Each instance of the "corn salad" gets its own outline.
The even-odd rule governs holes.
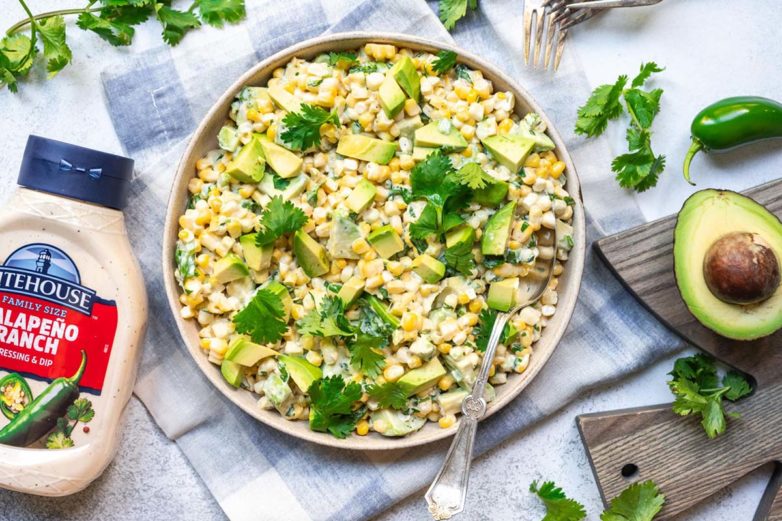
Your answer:
[[[497,92],[481,72],[461,65],[443,72],[434,67],[436,56],[384,44],[369,44],[351,53],[322,55],[311,61],[295,59],[275,71],[264,87],[247,87],[236,97],[220,136],[220,146],[197,161],[188,186],[191,202],[180,217],[175,269],[181,286],[181,316],[199,323],[200,348],[212,363],[225,367],[233,346],[249,339],[238,331],[233,317],[247,306],[257,291],[276,281],[290,298],[286,311],[287,329],[279,341],[266,344],[262,357],[240,365],[235,385],[257,394],[259,408],[276,410],[288,420],[309,420],[311,405],[308,390],[291,367],[293,359],[316,379],[340,375],[345,382],[363,386],[352,431],[361,437],[373,431],[386,436],[403,436],[432,421],[442,428],[452,427],[482,362],[478,329],[496,304],[488,294],[495,283],[524,281],[536,259],[556,257],[554,276],[539,303],[523,309],[510,322],[510,330],[496,350],[485,397],[493,400],[495,387],[528,368],[536,340],[556,310],[558,278],[572,246],[572,200],[565,188],[567,171],[537,114],[517,114],[513,92]],[[470,237],[466,252],[475,262],[469,271],[457,270],[446,260],[450,231],[421,240],[411,236],[411,226],[422,218],[428,200],[410,196],[412,170],[438,148],[456,170],[473,162],[488,176],[488,186],[502,188],[497,200],[475,195],[458,207],[458,230]],[[346,301],[344,315],[349,322],[359,320],[372,298],[387,314],[387,322],[395,326],[384,344],[374,350],[382,355],[377,372],[363,371],[351,360],[351,348],[344,337],[300,334],[301,320],[336,294]],[[261,265],[250,258],[254,243],[242,239],[262,230],[259,217],[276,196],[302,209],[308,220],[298,232],[280,237],[266,247]],[[320,142],[299,151],[284,139],[287,113],[314,106],[337,116],[319,126]],[[494,215],[515,201],[499,254],[484,254],[485,237]],[[259,179],[233,173],[258,139],[266,160]],[[369,388],[397,382],[405,395],[405,406],[390,407],[369,394]],[[294,244],[302,232],[315,243],[323,269],[313,270]],[[557,228],[557,247],[538,247],[534,238],[537,231]],[[295,156],[294,175],[270,153],[276,146]],[[225,258],[244,265],[235,276],[224,276]],[[371,138],[366,147],[348,148],[350,138]],[[359,292],[346,299],[342,289],[348,286]],[[367,192],[370,200],[356,202]]]

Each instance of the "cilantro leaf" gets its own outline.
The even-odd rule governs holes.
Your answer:
[[[84,423],[90,422],[93,418],[95,414],[91,400],[80,398],[67,408],[67,416],[69,419]]]
[[[484,188],[489,184],[494,184],[494,179],[484,171],[478,163],[470,162],[465,164],[454,174],[459,183],[466,186],[472,190],[478,190]]]
[[[387,341],[384,337],[371,336],[363,334],[359,334],[354,342],[348,342],[348,348],[351,354],[351,364],[358,370],[371,377],[377,377],[385,365],[385,357],[381,349],[387,345]]]
[[[660,67],[654,62],[648,62],[641,65],[639,74],[632,80],[631,87],[642,87],[652,74],[661,72],[665,69]]]
[[[665,498],[660,492],[656,484],[650,480],[649,481],[636,483],[630,486],[611,501],[610,508],[601,514],[601,521],[651,521],[662,508]]]
[[[618,156],[612,161],[611,168],[616,174],[616,178],[621,186],[625,188],[632,188],[639,192],[642,192],[655,186],[658,180],[659,176],[663,171],[665,167],[666,159],[664,155],[655,156],[649,147],[641,149]]]
[[[221,27],[226,23],[236,23],[242,20],[246,15],[244,0],[194,0],[197,7],[201,20],[210,25],[217,27]]]
[[[438,8],[440,21],[442,22],[446,29],[450,30],[455,26],[456,22],[466,15],[468,7],[473,10],[478,8],[477,7],[478,0],[439,0]]]
[[[348,69],[359,60],[354,52],[338,51],[340,52],[328,52],[328,61],[329,65],[342,69]]]
[[[288,328],[283,304],[280,296],[268,289],[264,288],[258,290],[247,305],[232,318],[237,332],[249,334],[255,343],[273,343],[279,341]]]
[[[733,371],[729,371],[722,380],[722,385],[730,388],[725,394],[725,398],[731,401],[735,401],[751,393],[752,389],[748,381],[740,373]]]
[[[469,276],[476,267],[475,259],[472,253],[472,248],[473,244],[465,242],[461,242],[451,247],[446,249],[444,253],[444,258],[446,266],[459,273]]]
[[[578,109],[578,117],[575,128],[575,132],[590,137],[600,136],[606,129],[608,121],[619,117],[622,113],[622,107],[620,99],[627,81],[627,76],[621,75],[614,84],[601,85],[594,90],[584,105]]]
[[[586,517],[586,512],[583,505],[572,499],[567,498],[561,488],[557,487],[553,481],[548,481],[539,486],[537,481],[533,481],[529,488],[530,492],[535,493],[543,502],[546,507],[547,512],[545,517],[540,521],[580,521]]]
[[[283,142],[293,149],[298,150],[304,150],[319,145],[321,141],[320,130],[323,125],[330,123],[337,126],[341,123],[335,109],[329,112],[320,107],[303,103],[299,112],[288,112],[283,119],[284,129],[280,136]]]
[[[359,419],[363,415],[363,411],[353,411],[353,404],[361,398],[362,388],[358,383],[352,382],[346,384],[342,377],[338,375],[316,380],[311,384],[307,392],[311,401],[310,427],[313,431],[330,433],[337,438],[345,438],[351,433]]]
[[[131,25],[123,22],[104,17],[102,12],[100,17],[92,13],[85,12],[80,14],[77,20],[77,26],[82,29],[91,31],[112,45],[117,46],[126,46],[131,44],[135,31]]]
[[[381,385],[373,384],[367,388],[367,392],[371,398],[377,401],[381,408],[392,408],[398,410],[403,410],[407,408],[407,395],[402,388],[397,382],[387,382]]]
[[[454,170],[451,160],[438,149],[430,154],[422,161],[415,165],[410,175],[411,195],[414,199],[424,198],[438,206],[443,207],[447,198],[457,191],[458,185],[452,182],[448,183],[446,179]]]
[[[177,280],[184,290],[184,283],[187,279],[197,275],[198,271],[195,262],[195,257],[194,246],[180,243],[178,242],[175,250],[176,276]]]
[[[473,329],[473,333],[475,337],[476,347],[478,351],[485,352],[493,328],[498,314],[497,310],[485,309],[480,312],[479,321]],[[506,322],[501,337],[501,342],[506,342],[510,333],[510,325]]]
[[[392,334],[398,325],[391,324],[382,318],[375,310],[367,299],[363,298],[360,301],[358,329],[364,335],[375,337],[387,337]]]
[[[441,231],[440,227],[438,224],[438,215],[436,207],[433,204],[429,203],[424,208],[419,218],[416,222],[410,224],[409,231],[411,238],[425,240],[434,235],[439,235]]]
[[[162,35],[163,40],[169,45],[174,46],[178,44],[189,30],[199,27],[201,25],[196,15],[190,12],[177,10],[162,4],[156,4],[156,16],[163,28]]]
[[[344,303],[340,297],[333,295],[328,295],[321,300],[319,309],[310,311],[297,322],[298,331],[302,334],[308,334],[314,336],[326,337],[341,336],[350,336],[354,334],[355,330],[345,316]]]
[[[445,74],[456,65],[457,55],[454,51],[446,50],[442,50],[438,52],[437,57],[432,63],[432,69],[439,75]]]
[[[256,237],[256,245],[261,246],[273,243],[276,240],[286,234],[292,233],[302,228],[306,223],[308,219],[305,213],[299,208],[289,201],[285,201],[279,196],[275,196],[268,204],[260,216],[261,231],[259,231]]]
[[[68,64],[72,58],[72,53],[65,40],[66,36],[65,22],[63,16],[54,16],[54,17],[43,19],[35,22],[35,26],[43,44],[43,53],[44,57],[47,61],[47,69],[50,78],[54,76]]]
[[[63,432],[58,430],[51,433],[48,437],[46,441],[46,445],[47,449],[60,449],[69,448],[74,446],[74,441]]]

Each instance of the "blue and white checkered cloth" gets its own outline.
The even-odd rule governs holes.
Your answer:
[[[589,241],[643,221],[632,197],[618,188],[606,166],[611,153],[603,140],[587,141],[572,135],[576,108],[588,95],[590,90],[572,47],[566,50],[562,66],[556,75],[534,73],[521,65],[521,6],[518,0],[481,1],[479,12],[470,13],[450,36],[424,0],[356,0],[335,2],[326,0],[248,1],[248,20],[238,27],[194,33],[175,49],[159,48],[130,57],[103,73],[106,101],[118,135],[127,154],[136,158],[139,169],[126,215],[132,240],[146,276],[151,319],[136,392],[165,433],[178,444],[231,520],[348,520],[369,518],[431,482],[450,440],[410,450],[368,453],[325,448],[284,435],[248,417],[213,388],[196,367],[179,338],[165,299],[160,262],[160,243],[168,192],[184,143],[213,102],[239,74],[268,55],[303,40],[327,32],[374,30],[409,33],[457,44],[493,62],[513,76],[535,96],[563,134],[579,172],[589,216]],[[565,338],[534,382],[502,411],[481,424],[475,453],[485,452],[565,405],[589,388],[620,378],[681,347],[681,343],[646,313],[620,285],[590,250],[578,305]],[[422,519],[427,518],[422,500]]]

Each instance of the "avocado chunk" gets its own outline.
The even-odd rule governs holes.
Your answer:
[[[299,175],[301,171],[303,163],[303,159],[296,154],[271,141],[264,135],[260,140],[264,155],[269,165],[276,173],[279,177],[287,179]]]
[[[399,328],[400,324],[399,319],[392,315],[383,303],[375,297],[368,294],[367,299],[371,308],[382,320],[395,329]]]
[[[345,134],[339,140],[337,148],[337,153],[344,156],[366,161],[373,162],[383,165],[389,163],[395,154],[397,146],[396,143],[374,138],[359,134]]]
[[[363,292],[365,284],[364,280],[359,277],[353,277],[343,284],[338,293],[338,297],[343,301],[345,309],[349,308]]]
[[[449,128],[448,132],[441,132],[441,123],[437,121],[433,121],[415,131],[415,147],[444,147],[451,151],[458,152],[462,151],[467,148],[468,143],[462,135],[459,130],[452,126],[449,121],[444,125]]]
[[[397,382],[404,392],[409,396],[416,394],[435,385],[447,372],[440,362],[438,357],[434,357],[421,367],[410,371],[402,376]]]
[[[288,384],[276,373],[271,373],[263,385],[263,392],[269,401],[283,416],[286,413],[293,401],[293,393]]]
[[[420,96],[420,77],[412,60],[409,56],[404,56],[396,62],[389,72],[407,96],[417,102]]]
[[[396,124],[400,132],[400,136],[408,138],[412,141],[414,138],[414,132],[419,128],[423,127],[423,123],[419,114],[415,116],[403,119]]]
[[[288,112],[299,112],[301,108],[301,102],[292,94],[278,84],[268,87],[268,95],[277,106]]]
[[[385,225],[375,230],[368,235],[367,239],[381,257],[388,259],[400,252],[404,249],[404,243],[400,237],[391,225]]]
[[[221,373],[225,380],[231,385],[238,388],[241,384],[244,376],[242,366],[236,362],[224,359],[221,364]]]
[[[266,346],[254,343],[244,336],[238,336],[230,344],[224,359],[232,361],[246,367],[251,367],[263,359],[279,354],[278,352]]]
[[[487,303],[490,308],[503,312],[508,311],[515,306],[520,282],[519,278],[515,277],[491,283],[488,291]]]
[[[429,155],[437,150],[436,148],[428,147],[421,147],[417,146],[413,148],[413,152],[412,157],[414,161],[424,161]]]
[[[406,435],[419,430],[426,423],[426,419],[411,415],[406,415],[400,411],[396,411],[389,409],[380,409],[370,414],[370,420],[376,432],[384,436],[393,437],[398,437]]]
[[[221,149],[232,152],[239,146],[239,136],[236,128],[232,126],[226,125],[223,126],[218,134],[218,144]]]
[[[264,175],[265,165],[265,158],[260,139],[254,135],[249,142],[245,145],[240,150],[229,164],[225,172],[239,182],[252,184],[260,182]]]
[[[329,271],[330,263],[328,255],[325,248],[308,234],[302,230],[295,231],[293,242],[293,248],[297,261],[307,275],[312,278],[321,276]]]
[[[519,136],[493,135],[482,140],[483,145],[492,155],[497,162],[510,170],[514,174],[520,170],[535,144],[534,140]]]
[[[357,259],[361,256],[354,252],[352,246],[353,242],[361,237],[361,233],[358,226],[351,220],[344,216],[340,215],[336,215],[332,223],[327,248],[329,254],[331,258],[350,259]]]
[[[373,201],[377,193],[377,188],[373,183],[363,178],[352,191],[345,201],[347,207],[354,213],[359,214],[368,208]]]
[[[504,255],[510,234],[516,205],[516,201],[512,201],[504,206],[491,216],[486,225],[484,233],[481,239],[481,250],[483,255]]]
[[[535,113],[528,113],[518,125],[518,132],[513,134],[532,140],[535,143],[533,149],[537,152],[542,152],[552,150],[556,147],[554,143],[541,129],[545,128],[539,115]]]
[[[443,415],[460,413],[461,409],[462,403],[469,393],[466,389],[456,389],[455,390],[440,394],[437,399],[437,402]]]
[[[782,253],[782,224],[777,217],[752,199],[731,191],[707,189],[697,192],[688,199],[679,213],[674,233],[674,269],[679,292],[690,311],[704,326],[725,337],[737,340],[750,340],[770,335],[782,327],[782,293],[779,284],[779,263]]]
[[[495,182],[487,184],[484,188],[473,191],[473,200],[482,205],[488,207],[495,207],[502,203],[507,195],[509,190],[509,184],[506,182],[501,180],[496,180]]]
[[[281,196],[285,201],[289,201],[300,195],[305,189],[310,179],[308,175],[302,174],[292,178],[283,180],[280,176],[270,173],[262,179],[258,186],[259,190],[270,197]],[[286,186],[279,188],[274,185],[281,181],[287,182]]]
[[[256,238],[257,234],[254,233],[250,234],[246,234],[240,237],[239,241],[241,245],[245,261],[248,267],[255,271],[262,271],[268,269],[271,264],[273,249],[273,244],[269,244],[261,247],[256,244]]]
[[[241,258],[234,254],[228,254],[215,263],[213,275],[219,284],[224,284],[245,277],[249,275],[249,270],[247,266]]]
[[[306,392],[314,381],[323,377],[322,370],[302,357],[294,356],[281,355],[278,360],[283,363],[290,377],[302,391]]]
[[[450,249],[456,247],[466,245],[472,246],[475,240],[475,230],[469,225],[465,224],[457,227],[447,232],[445,236],[446,242],[446,247]]]
[[[441,280],[445,273],[445,265],[430,255],[422,254],[417,257],[413,260],[412,267],[413,271],[417,273],[425,282],[432,284]]]
[[[286,323],[290,316],[293,301],[289,293],[287,288],[281,283],[275,280],[270,280],[262,287],[272,292],[281,299],[284,309],[284,316]]]
[[[404,93],[390,71],[386,75],[384,80],[380,86],[378,92],[380,103],[383,110],[388,118],[393,118],[402,110],[406,98]]]

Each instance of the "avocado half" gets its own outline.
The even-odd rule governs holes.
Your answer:
[[[693,194],[684,204],[678,216],[674,234],[674,259],[675,275],[679,291],[690,312],[706,327],[725,337],[737,340],[750,340],[770,335],[782,327],[782,288],[776,287],[768,298],[756,303],[742,304],[727,302],[715,296],[707,283],[704,267],[705,261],[713,245],[728,234],[737,233],[753,234],[773,251],[776,261],[782,260],[782,222],[764,207],[750,198],[731,191],[707,189]]]

